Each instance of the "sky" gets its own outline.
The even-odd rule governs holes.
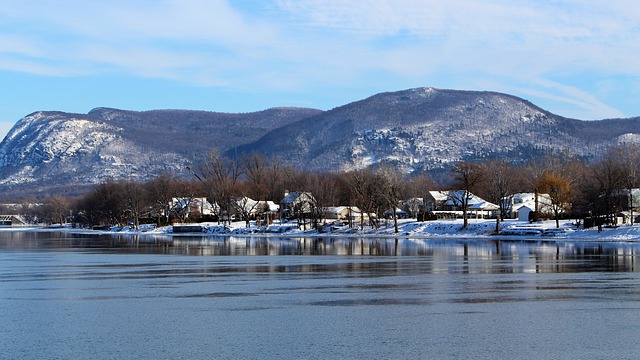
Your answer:
[[[230,112],[252,112],[278,106],[310,107],[327,110],[383,92],[420,87],[498,91],[518,96],[556,114],[584,120],[640,116],[640,7],[632,0],[577,0],[573,1],[503,0],[226,0],[0,0],[0,136],[4,136],[17,120],[35,111],[48,110],[85,113],[98,106],[131,110],[184,109]]]

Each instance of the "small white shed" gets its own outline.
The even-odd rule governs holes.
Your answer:
[[[535,211],[535,209],[533,209],[525,205],[518,208],[517,211],[518,220],[523,221],[529,221],[529,214],[533,211]]]

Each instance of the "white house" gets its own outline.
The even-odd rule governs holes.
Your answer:
[[[359,207],[353,206],[338,206],[336,207],[325,207],[323,210],[323,217],[328,220],[337,220],[359,222],[361,217],[363,217],[365,221],[369,221],[369,215],[361,211]]]
[[[214,215],[219,214],[220,208],[217,204],[213,204],[209,203],[205,197],[174,197],[169,205],[169,211],[175,213],[181,213],[186,215],[187,218],[189,214],[196,212],[202,215]]]
[[[503,199],[508,218],[517,218],[520,220],[528,220],[530,211],[535,211],[536,206],[535,202],[536,198],[535,193],[517,193]],[[538,194],[538,211],[542,213],[552,213],[551,198],[548,194]]]
[[[463,201],[465,194],[464,190],[452,190],[448,191],[429,191],[424,199],[424,206],[426,211],[458,211],[462,210]],[[471,193],[469,193],[470,196],[468,202],[469,207],[476,205],[478,207],[492,208],[497,206]]]
[[[278,213],[280,206],[272,201],[257,201],[245,196],[236,199],[234,203],[234,208],[244,216],[252,217],[258,214],[271,213]]]
[[[311,193],[309,192],[291,192],[285,191],[284,197],[280,203],[281,217],[286,218],[294,216],[306,214],[310,213],[315,206],[316,202]]]

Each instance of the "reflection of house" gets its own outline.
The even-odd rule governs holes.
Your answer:
[[[281,217],[287,218],[303,216],[310,213],[315,206],[315,200],[310,192],[290,192],[286,191],[285,195],[280,204]]]

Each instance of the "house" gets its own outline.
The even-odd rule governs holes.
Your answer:
[[[429,191],[424,199],[424,207],[426,211],[462,211],[462,207],[465,190],[452,190],[450,191]],[[492,204],[487,201],[469,192],[470,197],[468,203],[470,207],[481,203]]]
[[[358,217],[361,211],[358,207],[352,206],[338,206],[336,207],[327,207],[323,208],[323,218],[329,220],[341,220],[345,221],[354,220],[357,215]]]
[[[257,201],[245,196],[237,198],[232,204],[234,209],[245,221],[250,220],[254,220],[262,217],[267,220],[268,224],[272,220],[276,218],[280,208],[280,206],[272,201]]]
[[[621,189],[613,193],[614,201],[618,205],[620,209],[629,210],[633,209],[634,210],[640,208],[640,189],[635,188],[631,189]]]
[[[267,225],[271,224],[272,221],[277,218],[279,213],[280,207],[279,205],[272,201],[258,201],[255,211],[254,217],[262,223],[262,224]]]
[[[429,191],[423,200],[424,202],[424,208],[426,212],[441,211],[445,211],[445,204],[448,199],[449,191]]]
[[[232,202],[232,206],[234,210],[238,213],[244,218],[248,218],[251,214],[255,214],[257,210],[258,201],[252,199],[246,196],[237,198]]]
[[[405,219],[409,218],[409,214],[405,211],[399,208],[396,208],[396,217],[399,219]],[[387,210],[383,213],[384,217],[388,219],[392,219],[393,217],[393,208]]]
[[[517,218],[521,220],[529,220],[529,212],[536,210],[536,197],[535,193],[516,193],[503,199],[504,204],[508,218]],[[537,201],[538,199],[538,212],[543,213],[552,213],[551,199],[550,195],[546,194],[538,194]]]
[[[361,221],[368,222],[370,218],[375,218],[375,214],[368,214],[363,212],[359,207],[355,206],[339,206],[335,207],[327,207],[323,208],[323,218],[327,220],[331,220],[346,221],[352,223],[358,223]]]
[[[257,206],[258,212],[278,213],[281,206],[272,201],[258,201],[258,205]]]
[[[426,212],[438,213],[445,217],[449,215],[455,215],[463,211],[463,202],[465,194],[465,190],[452,190],[450,191],[429,191],[424,199],[424,208]],[[489,202],[469,192],[468,210],[477,216],[486,217],[495,216],[497,211],[499,210],[499,206]]]
[[[468,206],[468,210],[473,213],[474,213],[476,217],[486,218],[487,217],[495,217],[499,215],[500,207],[497,205],[484,200]]]
[[[309,192],[291,192],[285,191],[284,197],[280,203],[280,212],[282,218],[290,218],[303,217],[311,213],[315,206],[316,202],[311,193]]]
[[[409,214],[407,215],[412,218],[417,216],[418,213],[420,213],[424,205],[424,198],[416,197],[405,200],[403,201],[402,202],[402,209]]]
[[[535,212],[535,207],[533,206],[524,205],[519,207],[518,208],[516,212],[518,220],[523,221],[529,221],[532,212]]]
[[[217,215],[221,208],[216,204],[212,204],[204,197],[185,197],[183,198],[173,198],[169,206],[169,212],[177,215],[186,219],[192,214],[198,214],[199,216],[210,215]]]

